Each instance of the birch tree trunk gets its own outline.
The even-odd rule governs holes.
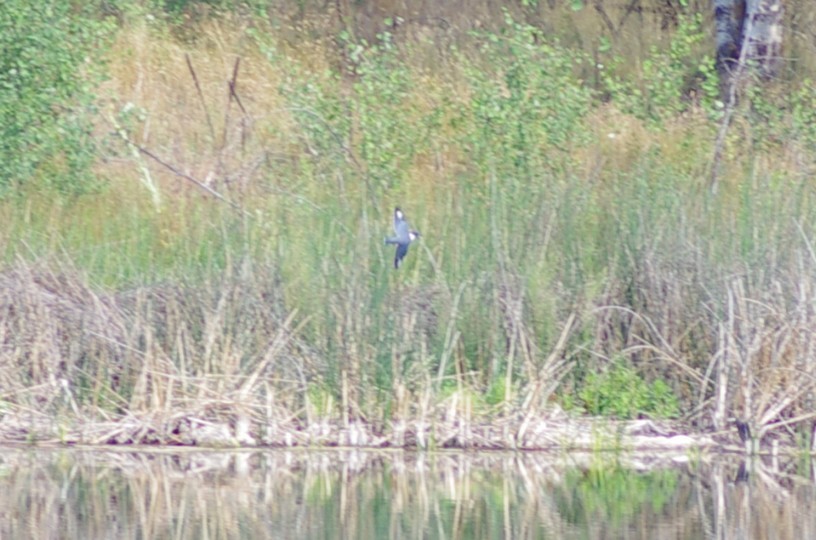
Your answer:
[[[716,49],[717,67],[723,86],[723,95],[736,68],[742,47],[746,47],[745,59],[757,68],[760,74],[765,78],[772,78],[778,73],[782,56],[782,22],[784,11],[783,0],[713,0],[716,35]]]
[[[716,37],[716,64],[722,85],[721,94],[726,90],[731,74],[735,69],[740,53],[745,7],[745,0],[714,0],[714,10]]]
[[[717,66],[720,77],[720,94],[725,106],[722,120],[715,144],[711,170],[710,187],[712,193],[716,193],[717,189],[719,168],[726,136],[737,101],[739,87],[744,86],[744,74],[754,68],[764,78],[772,78],[778,73],[782,59],[782,38],[783,0],[713,0],[716,30]]]
[[[782,27],[784,10],[782,0],[748,0],[746,16],[751,17],[753,30],[749,36],[742,36],[748,49],[746,55],[749,61],[754,61],[763,77],[771,78],[776,76],[780,68],[782,57]]]

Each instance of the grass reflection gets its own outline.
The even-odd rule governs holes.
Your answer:
[[[759,531],[773,522],[778,538],[813,537],[816,527],[813,509],[813,487],[806,478],[786,474],[784,466],[773,473],[762,464],[750,465],[750,475],[737,475],[737,463],[678,464],[669,457],[644,460],[620,456],[487,453],[428,453],[340,451],[213,452],[189,451],[11,450],[0,451],[0,535],[4,538],[377,538],[641,538],[701,538],[718,531]]]

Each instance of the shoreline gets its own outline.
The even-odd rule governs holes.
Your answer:
[[[352,449],[433,451],[437,450],[547,452],[571,451],[584,452],[616,452],[751,453],[739,440],[736,429],[718,433],[694,431],[678,422],[650,420],[621,421],[597,417],[512,419],[497,419],[492,422],[437,419],[433,421],[415,419],[390,421],[385,426],[363,421],[344,421],[336,418],[325,418],[309,423],[293,420],[258,423],[241,416],[228,419],[205,419],[193,415],[177,414],[166,417],[152,413],[141,417],[130,416],[116,421],[83,421],[67,417],[63,421],[6,414],[0,420],[0,444],[40,446],[88,446],[168,448],[255,449]],[[792,443],[754,444],[754,455],[809,454]]]

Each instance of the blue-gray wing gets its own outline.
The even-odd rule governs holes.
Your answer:
[[[406,255],[408,250],[409,244],[405,243],[399,243],[397,245],[394,262],[394,268],[398,269],[402,261]]]

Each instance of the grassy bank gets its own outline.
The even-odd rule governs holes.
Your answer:
[[[222,17],[198,21],[194,37],[165,21],[137,16],[118,27],[94,118],[98,149],[95,172],[105,185],[90,194],[59,196],[35,184],[0,202],[0,246],[5,262],[0,281],[2,406],[8,420],[70,427],[83,420],[142,419],[120,441],[179,440],[186,421],[223,422],[260,440],[284,445],[284,432],[363,421],[381,436],[408,422],[509,425],[516,435],[526,419],[551,415],[555,405],[576,413],[678,418],[699,429],[727,429],[732,416],[802,447],[809,444],[814,370],[814,207],[811,178],[813,140],[806,128],[810,91],[792,80],[786,97],[753,96],[732,130],[718,192],[711,194],[708,181],[719,109],[704,89],[717,87],[698,52],[703,32],[692,21],[678,29],[640,74],[622,68],[591,80],[593,61],[583,51],[542,39],[536,30],[508,19],[498,31],[464,35],[447,49],[382,33],[375,43],[363,43],[348,34],[325,35],[276,30],[256,19]],[[392,247],[382,245],[397,204],[423,234],[398,272],[391,267]]]

